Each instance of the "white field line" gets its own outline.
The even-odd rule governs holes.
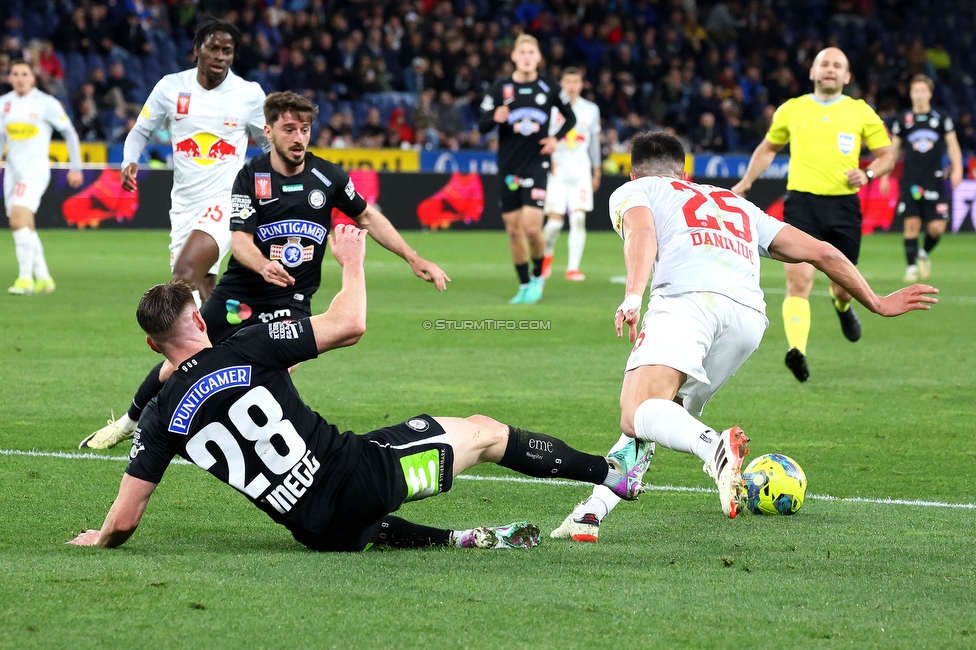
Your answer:
[[[842,498],[828,495],[808,494],[807,498],[826,501],[888,505],[898,505],[963,509],[976,510],[976,503],[951,503],[935,501],[877,498],[850,497]],[[0,449],[0,456],[21,456],[78,460],[129,461],[128,456],[103,455],[91,453],[48,452]],[[578,483],[566,480],[518,477],[497,477],[470,475],[460,475],[455,479],[479,481],[547,485],[567,487],[581,487]],[[714,493],[715,490],[706,488],[666,485],[646,485],[649,491],[697,493]],[[193,464],[179,458],[174,458],[173,464],[189,465]]]

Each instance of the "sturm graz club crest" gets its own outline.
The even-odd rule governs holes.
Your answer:
[[[414,418],[407,421],[406,424],[407,426],[416,431],[421,432],[426,431],[429,427],[429,423],[425,419],[419,418]]]
[[[301,263],[312,260],[314,256],[314,246],[302,247],[300,237],[289,237],[286,244],[282,245],[271,245],[270,256],[271,260],[280,260],[283,265],[287,267],[292,268],[299,266]]]

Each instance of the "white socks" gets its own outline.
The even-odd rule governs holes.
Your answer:
[[[559,235],[564,223],[563,219],[557,219],[550,216],[543,227],[543,235],[545,243],[544,252],[545,257],[554,255],[554,248]]]
[[[36,230],[31,231],[34,247],[33,272],[35,280],[44,281],[51,281],[51,276],[45,258],[42,243]]]
[[[194,301],[198,310],[202,307],[202,302],[199,290],[192,290],[191,294],[192,294]]]
[[[137,427],[137,421],[133,421],[126,412],[115,422],[120,425],[123,430],[128,433],[134,432]]]
[[[601,521],[616,505],[620,503],[621,499],[608,488],[602,485],[594,486],[591,496],[575,507],[573,514],[574,518],[578,518],[587,513],[595,514]],[[619,439],[613,446],[608,453],[613,453],[626,445],[632,438],[622,433]]]
[[[582,211],[573,211],[570,215],[570,227],[568,243],[568,247],[569,251],[568,258],[567,270],[579,270],[579,268],[585,245],[586,239],[586,231],[585,227],[586,217],[586,213]]]
[[[19,269],[17,277],[33,281],[34,263],[36,252],[35,240],[36,234],[31,228],[25,226],[12,232],[15,245],[15,251]]]
[[[682,407],[670,400],[660,399],[650,399],[641,403],[636,410],[634,418],[634,427],[637,438],[643,440],[650,440],[676,451],[694,454],[706,462],[711,459],[719,437],[715,431],[696,419]]]

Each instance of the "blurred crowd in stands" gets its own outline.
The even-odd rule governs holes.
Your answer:
[[[811,89],[808,74],[813,57],[826,45],[839,46],[850,59],[854,79],[844,92],[868,102],[887,120],[909,105],[906,82],[916,73],[926,73],[938,82],[933,105],[955,118],[963,152],[976,151],[973,115],[976,110],[976,0],[180,0],[3,0],[0,4],[0,92],[6,92],[6,70],[12,58],[25,57],[36,63],[41,87],[58,97],[69,111],[83,141],[122,142],[151,88],[165,74],[192,67],[192,30],[204,14],[234,22],[244,35],[234,68],[237,74],[260,84],[267,91],[290,89],[306,94],[321,107],[312,140],[318,146],[491,149],[494,136],[480,136],[476,127],[478,104],[494,79],[512,73],[509,55],[514,37],[524,30],[540,39],[547,72],[555,77],[568,65],[586,69],[584,96],[598,104],[604,120],[603,153],[626,152],[631,135],[649,129],[672,129],[695,152],[748,152],[763,138],[776,105]]]

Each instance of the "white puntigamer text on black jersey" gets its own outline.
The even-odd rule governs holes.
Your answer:
[[[221,290],[238,295],[244,295],[254,302],[286,301],[297,293],[310,298],[320,285],[322,259],[325,253],[333,208],[337,208],[349,217],[357,217],[367,208],[366,201],[360,196],[348,175],[340,166],[306,152],[304,171],[294,176],[283,176],[272,169],[269,153],[250,160],[238,174],[233,187],[230,230],[252,233],[255,246],[269,259],[280,262],[296,282],[291,287],[278,287],[266,282],[261,275],[249,269],[232,257],[220,282]]]
[[[157,397],[147,406],[135,435],[127,474],[157,484],[174,456],[181,456],[234,487],[273,519],[293,530],[322,531],[330,524],[333,496],[360,456],[362,443],[350,432],[342,433],[303,403],[286,370],[292,365],[318,356],[314,334],[308,318],[293,322],[281,322],[247,327],[217,347],[204,349],[180,364]]]

